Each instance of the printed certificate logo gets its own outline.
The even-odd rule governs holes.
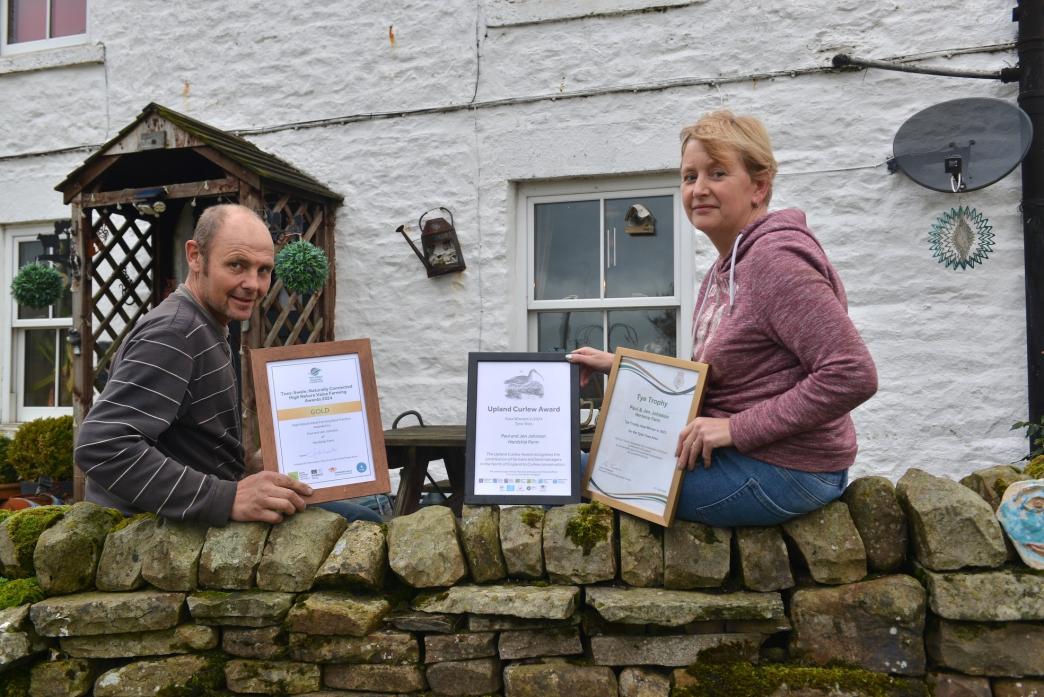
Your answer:
[[[367,464],[364,462],[361,462],[357,463],[356,468],[359,473],[364,473],[367,469]]]
[[[322,370],[318,367],[312,367],[309,371],[309,382],[313,384],[317,384],[323,382]]]

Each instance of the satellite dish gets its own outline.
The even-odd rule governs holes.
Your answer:
[[[1028,115],[1016,106],[1003,100],[988,98],[964,98],[936,104],[913,115],[897,131],[893,144],[893,152],[898,168],[918,184],[936,191],[956,193],[981,189],[1005,177],[1019,164],[1028,152],[1032,138],[1032,125]]]

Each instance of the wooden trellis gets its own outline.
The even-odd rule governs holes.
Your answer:
[[[73,336],[78,337],[80,352],[74,352],[74,423],[79,424],[91,406],[97,390],[101,390],[119,346],[136,321],[156,305],[184,279],[174,277],[184,238],[207,205],[234,201],[257,211],[274,232],[297,234],[323,249],[331,263],[331,275],[324,289],[304,296],[288,292],[277,278],[249,322],[231,327],[233,347],[243,350],[239,363],[242,401],[247,417],[255,410],[248,349],[325,341],[334,339],[334,212],[342,198],[314,179],[245,140],[155,104],[149,104],[139,116],[66,178],[58,187],[73,212]],[[245,417],[243,439],[248,448],[257,440],[255,419]],[[76,497],[83,497],[82,473],[76,472]],[[162,210],[152,204],[162,199]]]

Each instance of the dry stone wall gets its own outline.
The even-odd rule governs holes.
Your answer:
[[[125,697],[139,695],[402,695],[406,694],[606,697],[821,695],[1026,697],[1044,693],[1044,576],[1019,564],[994,516],[998,487],[1023,475],[1013,468],[990,468],[957,482],[912,469],[896,485],[875,476],[854,482],[842,500],[779,528],[721,529],[680,521],[665,529],[592,503],[559,507],[465,507],[459,520],[447,507],[430,507],[382,526],[311,509],[276,526],[239,523],[208,529],[141,516],[127,519],[89,503],[17,513],[0,522],[0,562],[8,579],[0,593],[0,695]]]

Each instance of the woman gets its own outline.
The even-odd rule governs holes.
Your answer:
[[[722,111],[709,114],[682,131],[682,201],[687,217],[713,244],[720,254],[702,283],[695,306],[693,359],[711,365],[701,416],[689,423],[677,437],[677,467],[685,469],[677,511],[680,518],[722,527],[777,524],[816,509],[840,497],[856,453],[856,438],[850,411],[876,393],[877,377],[872,358],[848,316],[843,284],[798,209],[768,212],[776,166],[766,130],[758,119]],[[610,371],[612,354],[584,346],[568,356],[587,370]]]

